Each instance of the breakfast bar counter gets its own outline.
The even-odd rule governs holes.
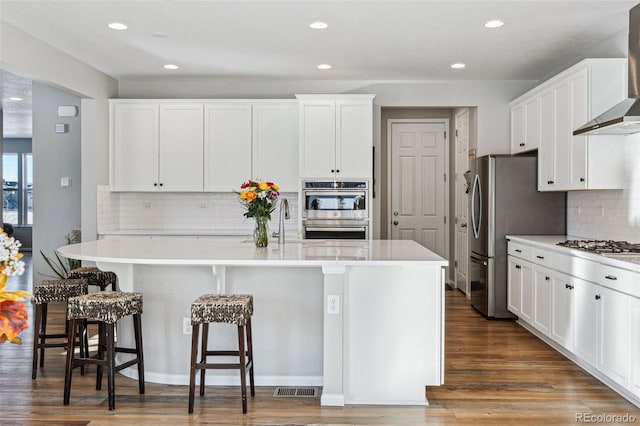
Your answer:
[[[444,376],[444,271],[447,261],[413,241],[389,240],[356,241],[342,240],[312,240],[288,242],[282,245],[271,243],[267,248],[256,248],[251,240],[239,238],[148,238],[123,237],[86,242],[62,247],[57,250],[64,257],[94,262],[100,269],[117,273],[119,290],[142,292],[144,300],[143,331],[146,381],[183,385],[188,383],[190,341],[188,320],[191,302],[203,294],[254,294],[253,330],[256,384],[272,386],[322,386],[321,404],[341,406],[345,404],[427,404],[425,386],[442,385]],[[225,323],[211,326],[211,343],[223,349],[237,346],[235,329]],[[215,371],[219,374],[207,374],[207,385],[239,385],[237,372]],[[119,345],[127,345],[134,341],[128,326],[118,327]],[[123,374],[136,378],[136,372],[128,368]]]

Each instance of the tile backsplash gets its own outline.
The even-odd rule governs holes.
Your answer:
[[[625,188],[621,190],[581,191],[573,191],[568,193],[567,202],[567,234],[584,238],[599,239],[624,240],[640,244],[640,134],[621,137],[620,143],[624,144],[626,164],[624,164],[626,176]]]
[[[140,229],[161,230],[183,230],[240,231],[246,230],[248,234],[253,230],[254,222],[242,216],[245,211],[238,201],[237,195],[233,193],[128,193],[110,192],[106,184],[98,187],[98,213],[97,230],[98,234],[113,230],[136,230]],[[285,230],[297,233],[296,225],[298,198],[298,193],[282,193],[281,197],[287,198],[289,202],[291,220],[285,221]],[[279,206],[272,214],[272,224],[277,225]]]

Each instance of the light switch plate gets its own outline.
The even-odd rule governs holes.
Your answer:
[[[55,126],[55,132],[58,133],[67,133],[67,128],[68,130],[67,124],[61,123],[56,123]]]
[[[71,178],[69,177],[62,177],[60,181],[61,188],[62,187],[67,187],[71,186]]]

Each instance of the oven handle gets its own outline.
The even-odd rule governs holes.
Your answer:
[[[367,227],[361,226],[356,226],[354,227],[305,227],[306,232],[307,231],[314,232],[322,231],[329,232],[346,232],[361,231],[365,231]]]

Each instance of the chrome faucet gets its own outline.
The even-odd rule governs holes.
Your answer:
[[[280,205],[279,217],[278,240],[278,244],[285,244],[285,238],[284,219],[290,219],[289,206],[287,198],[282,198]]]

